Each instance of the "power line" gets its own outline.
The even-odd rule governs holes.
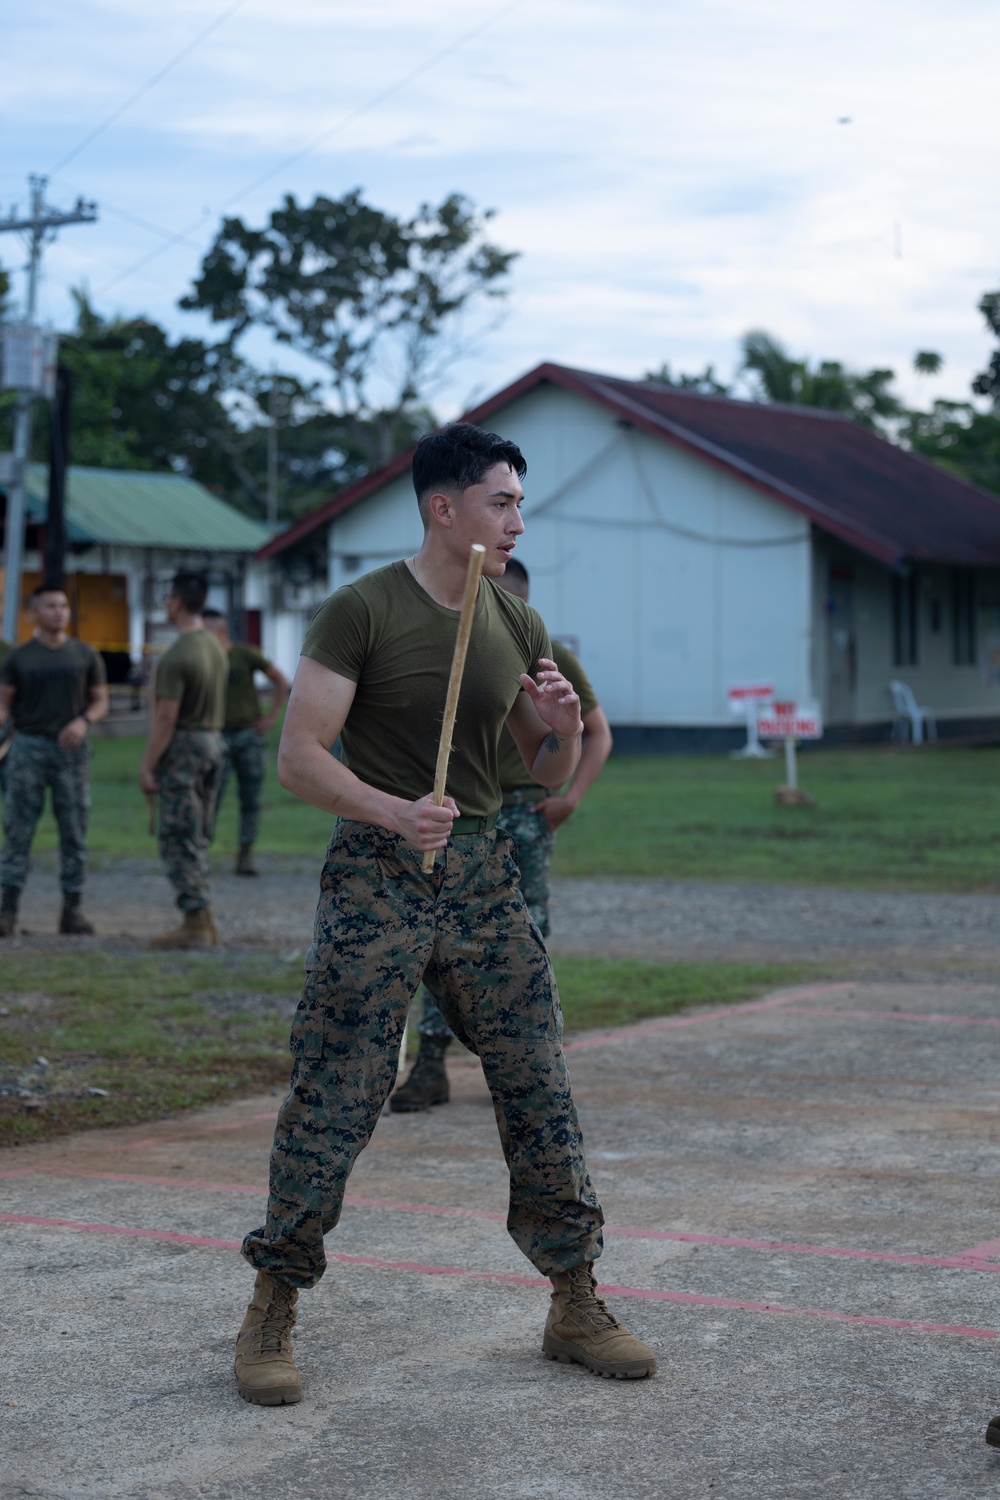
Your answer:
[[[224,211],[304,157],[355,121],[392,97],[417,78],[429,71],[525,3],[525,0],[513,0],[405,74],[395,82],[346,115],[303,147],[221,204]],[[95,296],[102,296],[114,286],[136,272],[171,247],[185,240],[205,220],[203,213],[199,219],[118,273],[96,291]]]
[[[247,187],[223,203],[222,208],[228,208],[287,169],[333,136],[395,94],[491,27],[505,16],[521,6],[525,0],[513,0],[433,56],[417,66],[399,80],[344,117],[334,125],[321,133],[305,146],[256,179]]]
[[[244,4],[247,0],[235,0],[228,8],[205,26],[200,32],[99,124],[95,127],[50,170],[49,176],[53,176],[74,159],[169,73]]]

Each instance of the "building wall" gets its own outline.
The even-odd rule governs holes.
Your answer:
[[[873,725],[893,717],[889,682],[900,679],[912,688],[919,704],[931,708],[942,721],[980,719],[1000,715],[1000,570],[976,570],[975,662],[956,665],[953,605],[954,569],[939,565],[922,565],[915,571],[917,663],[904,665],[896,660],[892,571],[827,537],[817,536],[814,555],[814,607],[815,673],[827,723]],[[836,666],[838,628],[854,636],[855,672],[850,712],[845,714],[831,679]],[[853,619],[838,611],[847,573],[853,577]]]
[[[578,651],[610,719],[620,725],[732,726],[725,692],[730,682],[766,676],[783,696],[808,699],[812,684],[811,540],[808,523],[780,504],[677,448],[619,425],[610,414],[575,394],[547,385],[528,394],[494,417],[490,425],[519,443],[529,463],[523,512],[527,530],[516,551],[531,574],[532,600],[553,632]],[[396,479],[329,527],[330,589],[416,550],[422,533],[409,475]]]

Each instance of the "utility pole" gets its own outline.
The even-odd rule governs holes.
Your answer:
[[[16,644],[19,619],[25,524],[25,489],[26,467],[30,454],[33,404],[36,392],[30,388],[20,390],[16,407],[13,452],[13,473],[7,492],[4,550],[4,596],[0,637]],[[30,176],[31,208],[28,217],[0,219],[0,233],[21,232],[30,234],[25,324],[33,325],[36,313],[38,278],[43,247],[47,238],[52,238],[58,228],[67,224],[96,222],[96,205],[79,198],[72,211],[62,212],[45,207],[44,197],[47,177]]]
[[[273,370],[268,399],[267,464],[266,518],[268,527],[277,528],[278,496],[278,433],[276,380]]]

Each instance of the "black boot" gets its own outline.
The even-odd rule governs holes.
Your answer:
[[[85,918],[80,908],[82,897],[80,892],[64,892],[63,905],[59,929],[60,935],[93,935],[95,930],[91,923]]]
[[[405,1084],[394,1092],[390,1099],[391,1112],[418,1112],[449,1101],[450,1093],[443,1055],[451,1041],[451,1037],[432,1037],[421,1035],[418,1057]]]
[[[14,936],[16,929],[19,901],[21,892],[19,887],[4,884],[0,893],[0,938]]]

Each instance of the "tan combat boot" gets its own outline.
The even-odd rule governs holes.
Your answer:
[[[267,1406],[298,1403],[302,1395],[301,1380],[292,1355],[291,1333],[296,1321],[297,1289],[263,1271],[258,1271],[253,1294],[237,1339],[235,1369],[240,1396],[246,1401]]]
[[[654,1375],[656,1368],[655,1357],[651,1348],[624,1328],[608,1310],[603,1300],[596,1295],[596,1283],[590,1262],[569,1271],[552,1275],[553,1293],[543,1339],[543,1353],[551,1359],[566,1363],[576,1362],[607,1378],[633,1379]]]
[[[151,949],[206,949],[218,945],[218,935],[210,910],[206,907],[193,912],[184,912],[181,926],[150,940]]]
[[[258,873],[253,861],[252,845],[240,845],[234,870],[236,875],[257,877]]]

